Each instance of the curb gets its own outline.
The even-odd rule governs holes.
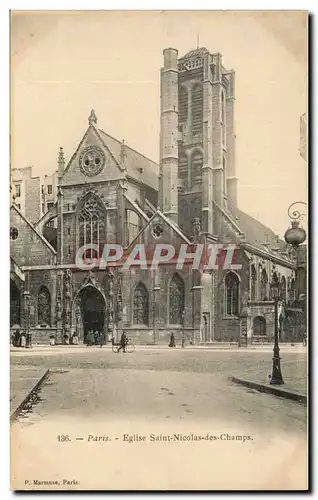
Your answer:
[[[249,381],[247,380],[241,379],[231,376],[230,375],[229,380],[237,384],[256,390],[260,392],[271,394],[279,397],[292,400],[297,402],[303,405],[307,406],[307,396],[297,393],[289,391],[284,389],[280,389],[275,386],[266,385]]]
[[[10,416],[10,423],[12,424],[16,418],[17,416],[33,395],[42,384],[48,376],[51,369],[47,369],[47,370],[44,374],[38,381],[35,385],[23,400],[20,404],[13,412]]]

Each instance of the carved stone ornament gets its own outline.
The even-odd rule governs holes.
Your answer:
[[[91,177],[96,175],[100,173],[104,167],[105,161],[105,155],[101,148],[94,146],[87,146],[82,152],[80,156],[79,163],[81,172],[85,175]]]

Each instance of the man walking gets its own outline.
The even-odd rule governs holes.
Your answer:
[[[126,347],[128,343],[128,337],[124,331],[121,336],[120,343],[120,345],[118,349],[118,353],[122,348],[124,353],[126,352]]]

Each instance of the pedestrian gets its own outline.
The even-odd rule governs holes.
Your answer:
[[[77,332],[74,332],[72,339],[72,344],[74,345],[78,345],[78,336]]]
[[[98,331],[96,330],[94,333],[94,343],[96,346],[99,342],[99,338],[100,336]]]
[[[128,337],[124,331],[121,336],[120,343],[120,345],[118,349],[118,353],[122,348],[124,353],[126,352],[126,347],[129,341]]]
[[[86,344],[87,346],[91,346],[92,344],[92,334],[91,330],[88,330],[86,337]]]
[[[20,336],[20,331],[17,329],[14,334],[13,346],[18,347],[20,346],[20,340],[21,334]]]
[[[54,335],[50,335],[49,340],[50,345],[53,346],[55,345],[55,337]]]
[[[304,347],[307,346],[307,335],[305,331],[304,330],[302,338],[302,342]]]
[[[19,347],[26,347],[26,334],[23,330],[20,337]]]
[[[105,336],[103,332],[101,332],[99,338],[100,348],[102,348],[105,343]]]
[[[170,337],[170,341],[168,347],[176,347],[175,338],[174,333],[171,333]]]

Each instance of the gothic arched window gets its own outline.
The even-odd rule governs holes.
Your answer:
[[[284,276],[282,276],[280,286],[280,297],[283,302],[286,302],[286,296],[287,298],[286,289],[286,280]]]
[[[21,305],[20,292],[18,288],[14,282],[10,280],[10,326],[16,325],[20,325],[21,323]]]
[[[295,299],[295,281],[293,277],[290,282],[289,293],[289,299],[292,303]]]
[[[181,191],[183,189],[187,190],[189,186],[188,173],[188,159],[185,153],[180,153],[179,158],[179,166],[178,170],[179,174],[180,184]]]
[[[81,209],[78,215],[79,241],[79,247],[85,246],[93,243],[99,247],[101,243],[105,243],[105,211],[101,201],[95,195],[91,194],[83,201]],[[86,257],[97,257],[95,250],[87,250]]]
[[[226,276],[225,281],[225,298],[226,312],[226,316],[238,316],[239,312],[239,279],[237,275],[233,272],[229,272]]]
[[[186,85],[181,85],[179,92],[179,107],[178,105],[179,113],[179,123],[183,124],[187,122],[188,114],[188,89],[184,86]]]
[[[279,281],[278,277],[276,273],[273,273],[272,279],[272,283],[274,283],[278,285],[279,287]],[[270,300],[273,300],[273,294],[271,286],[270,288],[270,292],[269,294]],[[280,294],[280,289],[279,292]]]
[[[191,98],[191,102],[192,124],[192,135],[194,136],[202,133],[203,121],[203,89],[201,84],[197,83],[192,87]]]
[[[133,309],[133,324],[149,325],[149,300],[148,293],[146,287],[142,283],[138,283],[136,287],[134,292]]]
[[[254,301],[256,300],[256,291],[257,279],[257,275],[256,270],[254,265],[252,265],[251,268],[251,292],[250,297],[251,295],[251,300]]]
[[[225,95],[223,91],[221,93],[221,130],[222,136],[221,140],[222,142],[222,146],[225,147],[226,145],[226,110]]]
[[[44,286],[42,286],[39,291],[38,296],[38,324],[41,325],[46,325],[50,326],[51,324],[51,298],[49,290]]]
[[[127,239],[127,243],[129,244],[135,239],[139,232],[141,228],[140,225],[140,220],[138,215],[135,211],[131,210],[126,210],[126,223]]]
[[[253,335],[258,336],[262,336],[266,335],[266,322],[265,318],[261,316],[258,316],[254,318],[253,323]]]
[[[201,151],[197,150],[193,152],[191,160],[191,187],[193,187],[196,185],[200,185],[202,176],[201,171],[203,164],[203,156]]]
[[[261,273],[260,292],[260,300],[263,301],[268,300],[268,296],[267,292],[268,286],[268,279],[267,274],[265,269],[263,269]]]
[[[175,274],[170,282],[169,293],[169,323],[175,325],[182,325],[184,306],[185,298],[184,283],[182,279],[179,274]]]

